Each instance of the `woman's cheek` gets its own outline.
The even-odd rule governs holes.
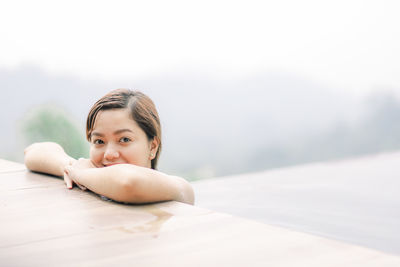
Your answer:
[[[98,149],[91,147],[90,152],[90,158],[92,162],[93,162],[96,167],[102,167],[102,160],[101,151]]]
[[[131,148],[124,151],[124,153],[125,159],[128,163],[133,164],[138,166],[147,167],[148,164],[146,155],[148,154],[146,149],[142,146],[136,146]]]

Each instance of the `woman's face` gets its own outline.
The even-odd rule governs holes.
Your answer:
[[[145,133],[131,117],[129,109],[121,109],[101,110],[97,115],[91,136],[90,158],[96,167],[106,167],[116,164],[127,163],[150,168],[151,166],[151,161],[155,156],[158,146],[157,141],[148,139]]]

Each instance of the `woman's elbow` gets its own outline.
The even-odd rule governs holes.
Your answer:
[[[185,198],[183,202],[191,205],[194,205],[195,201],[194,191],[191,185],[188,183],[186,187],[187,187],[185,191]]]
[[[24,163],[27,168],[28,169],[32,171],[40,171],[41,169],[41,163],[38,159],[33,153],[29,152],[24,154]]]
[[[180,177],[177,178],[180,180],[180,186],[178,187],[179,189],[177,193],[177,196],[175,200],[180,202],[192,205],[194,205],[195,199],[193,187],[192,188],[191,184],[184,179]]]

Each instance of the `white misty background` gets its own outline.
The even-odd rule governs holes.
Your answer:
[[[158,107],[162,123],[164,145],[159,168],[166,172],[184,176],[190,180],[250,172],[316,161],[331,160],[367,154],[394,151],[400,148],[399,134],[400,58],[400,5],[398,1],[386,0],[381,1],[341,0],[330,2],[313,0],[255,1],[132,1],[117,0],[112,3],[104,1],[36,1],[16,0],[1,4],[0,11],[0,117],[2,125],[0,133],[0,158],[23,161],[23,147],[33,140],[42,140],[47,135],[64,143],[73,155],[82,155],[87,148],[84,138],[85,120],[90,107],[100,97],[114,88],[129,88],[141,90],[152,98]],[[39,130],[31,130],[38,124]]]
[[[352,98],[344,93],[335,93],[335,90],[286,73],[259,73],[237,79],[223,80],[213,76],[194,72],[168,73],[143,80],[116,82],[106,82],[99,80],[92,82],[84,81],[74,76],[51,75],[34,66],[25,66],[13,71],[0,70],[0,87],[7,90],[7,96],[1,106],[1,120],[4,126],[1,141],[1,157],[22,162],[24,139],[23,123],[37,107],[51,105],[65,111],[66,116],[75,122],[84,140],[85,120],[91,105],[100,97],[110,90],[117,88],[122,84],[129,88],[141,90],[152,97],[158,108],[162,122],[164,146],[160,162],[160,169],[165,171],[183,175],[191,179],[198,179],[260,170],[314,161],[328,160],[365,154],[396,150],[400,148],[400,128],[397,122],[400,115],[400,102],[396,97],[395,92],[388,89],[379,91],[363,98]]]

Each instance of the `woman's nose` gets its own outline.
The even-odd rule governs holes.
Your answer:
[[[108,146],[104,154],[104,158],[107,160],[111,160],[110,161],[118,158],[119,156],[119,152],[114,148],[112,147],[114,146]]]

